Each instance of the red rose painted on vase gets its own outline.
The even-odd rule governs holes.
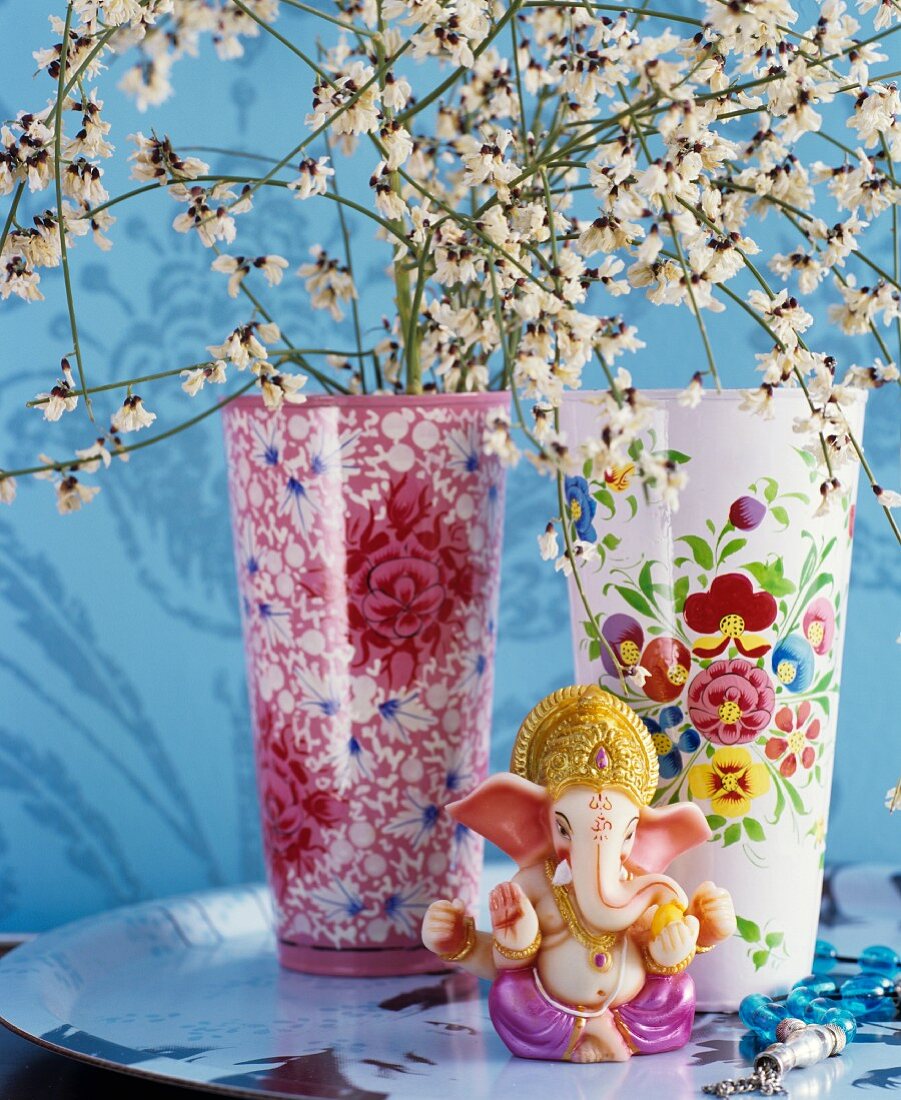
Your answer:
[[[817,655],[824,655],[831,647],[835,632],[835,613],[831,602],[824,597],[818,597],[811,602],[804,614],[802,622],[803,633]]]
[[[776,600],[769,592],[754,590],[751,582],[744,574],[730,573],[715,578],[708,592],[689,595],[684,604],[684,618],[687,625],[698,634],[711,636],[697,641],[691,650],[700,657],[713,657],[722,653],[731,641],[743,656],[753,658],[761,656],[771,648],[771,643],[755,632],[773,625],[777,612]]]
[[[800,704],[794,716],[789,707],[782,707],[776,714],[774,719],[775,725],[787,736],[783,737],[771,737],[764,748],[767,758],[775,762],[781,759],[779,770],[784,777],[789,778],[794,775],[799,765],[805,769],[810,769],[816,760],[816,751],[813,743],[820,735],[820,722],[817,717],[809,721],[812,707],[807,700]]]
[[[695,728],[712,743],[728,746],[750,742],[768,725],[775,703],[775,694],[769,679],[764,671],[741,658],[727,661],[716,661],[697,675],[691,683],[688,692],[688,710]]]
[[[436,616],[444,599],[445,591],[440,581],[440,573],[435,563],[411,557],[399,557],[384,561],[373,567],[367,578],[368,592],[362,602],[362,613],[373,630],[389,640],[396,641],[414,637]]]

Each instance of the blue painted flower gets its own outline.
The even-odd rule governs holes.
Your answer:
[[[814,655],[810,643],[801,634],[792,634],[777,643],[772,654],[772,667],[779,681],[791,692],[799,692],[805,690],[812,682],[814,670]]]
[[[588,483],[584,477],[565,477],[565,493],[569,514],[579,539],[586,542],[595,542],[597,538],[593,525],[593,521],[597,508],[597,503],[590,494]]]
[[[641,718],[652,737],[658,757],[660,776],[665,779],[674,778],[682,770],[682,754],[693,752],[698,748],[701,742],[700,736],[694,728],[688,727],[674,740],[672,731],[684,722],[684,714],[678,706],[667,706],[661,711],[658,720],[647,717]]]

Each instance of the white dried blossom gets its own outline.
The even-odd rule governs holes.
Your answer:
[[[311,297],[313,308],[328,310],[335,321],[341,321],[344,316],[342,305],[356,299],[357,295],[349,270],[335,259],[330,257],[321,246],[315,245],[309,250],[314,262],[301,265],[297,273],[299,277],[305,280],[305,286]]]
[[[259,385],[264,403],[267,408],[274,411],[280,408],[285,401],[291,404],[301,404],[307,399],[300,391],[307,381],[306,375],[287,375],[279,373],[271,373],[264,371],[259,374]]]
[[[68,514],[80,510],[84,504],[89,503],[100,491],[100,486],[89,486],[84,484],[75,476],[70,474],[61,478],[56,484],[57,502],[57,508],[60,514]]]
[[[143,429],[153,423],[156,419],[156,414],[151,412],[146,409],[140,396],[130,394],[125,398],[121,407],[111,418],[112,428],[119,433],[126,433]]]
[[[11,505],[15,500],[17,489],[16,479],[0,471],[0,503]]]
[[[215,360],[226,360],[236,366],[238,370],[255,369],[257,363],[268,361],[267,346],[276,342],[281,336],[278,326],[273,323],[250,322],[233,330],[222,344],[211,346],[207,349]]]
[[[893,490],[885,489],[878,485],[873,485],[873,490],[875,494],[877,501],[881,507],[889,509],[901,507],[901,493]]]
[[[317,160],[310,158],[301,161],[298,167],[299,176],[288,184],[288,188],[293,191],[298,199],[305,199],[315,195],[324,195],[328,188],[328,180],[335,175],[335,171],[329,164],[330,157],[324,155]]]
[[[180,374],[183,379],[182,388],[189,396],[195,396],[208,382],[212,384],[223,384],[226,380],[226,362],[222,359],[217,359],[213,363],[200,367],[183,370]]]
[[[94,473],[99,469],[101,464],[107,468],[111,465],[112,456],[106,445],[106,437],[99,437],[90,447],[82,449],[78,449],[74,452],[80,461],[80,469],[86,473]]]

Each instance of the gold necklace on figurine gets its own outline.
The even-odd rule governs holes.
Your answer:
[[[576,913],[566,886],[554,884],[555,865],[549,858],[545,863],[545,869],[555,900],[559,912],[574,939],[587,949],[591,966],[600,972],[607,972],[612,964],[613,951],[617,938],[617,932],[591,933],[584,927]]]

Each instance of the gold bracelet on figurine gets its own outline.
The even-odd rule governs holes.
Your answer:
[[[714,949],[718,945],[714,944],[706,946],[696,945],[696,954],[701,954],[706,953]]]
[[[534,939],[526,948],[517,950],[504,947],[495,937],[493,945],[500,955],[506,959],[512,961],[520,961],[528,959],[538,951],[542,940],[542,936],[540,927]]]
[[[452,953],[440,953],[440,957],[445,961],[452,962],[457,962],[462,961],[468,957],[474,949],[476,944],[476,932],[474,919],[470,916],[466,916],[464,922],[465,933],[463,945],[456,951]]]
[[[679,963],[672,966],[662,966],[655,961],[648,951],[644,951],[644,960],[647,971],[652,974],[662,976],[671,976],[676,975],[684,971],[688,967],[695,957],[696,951],[694,948],[687,957]]]

